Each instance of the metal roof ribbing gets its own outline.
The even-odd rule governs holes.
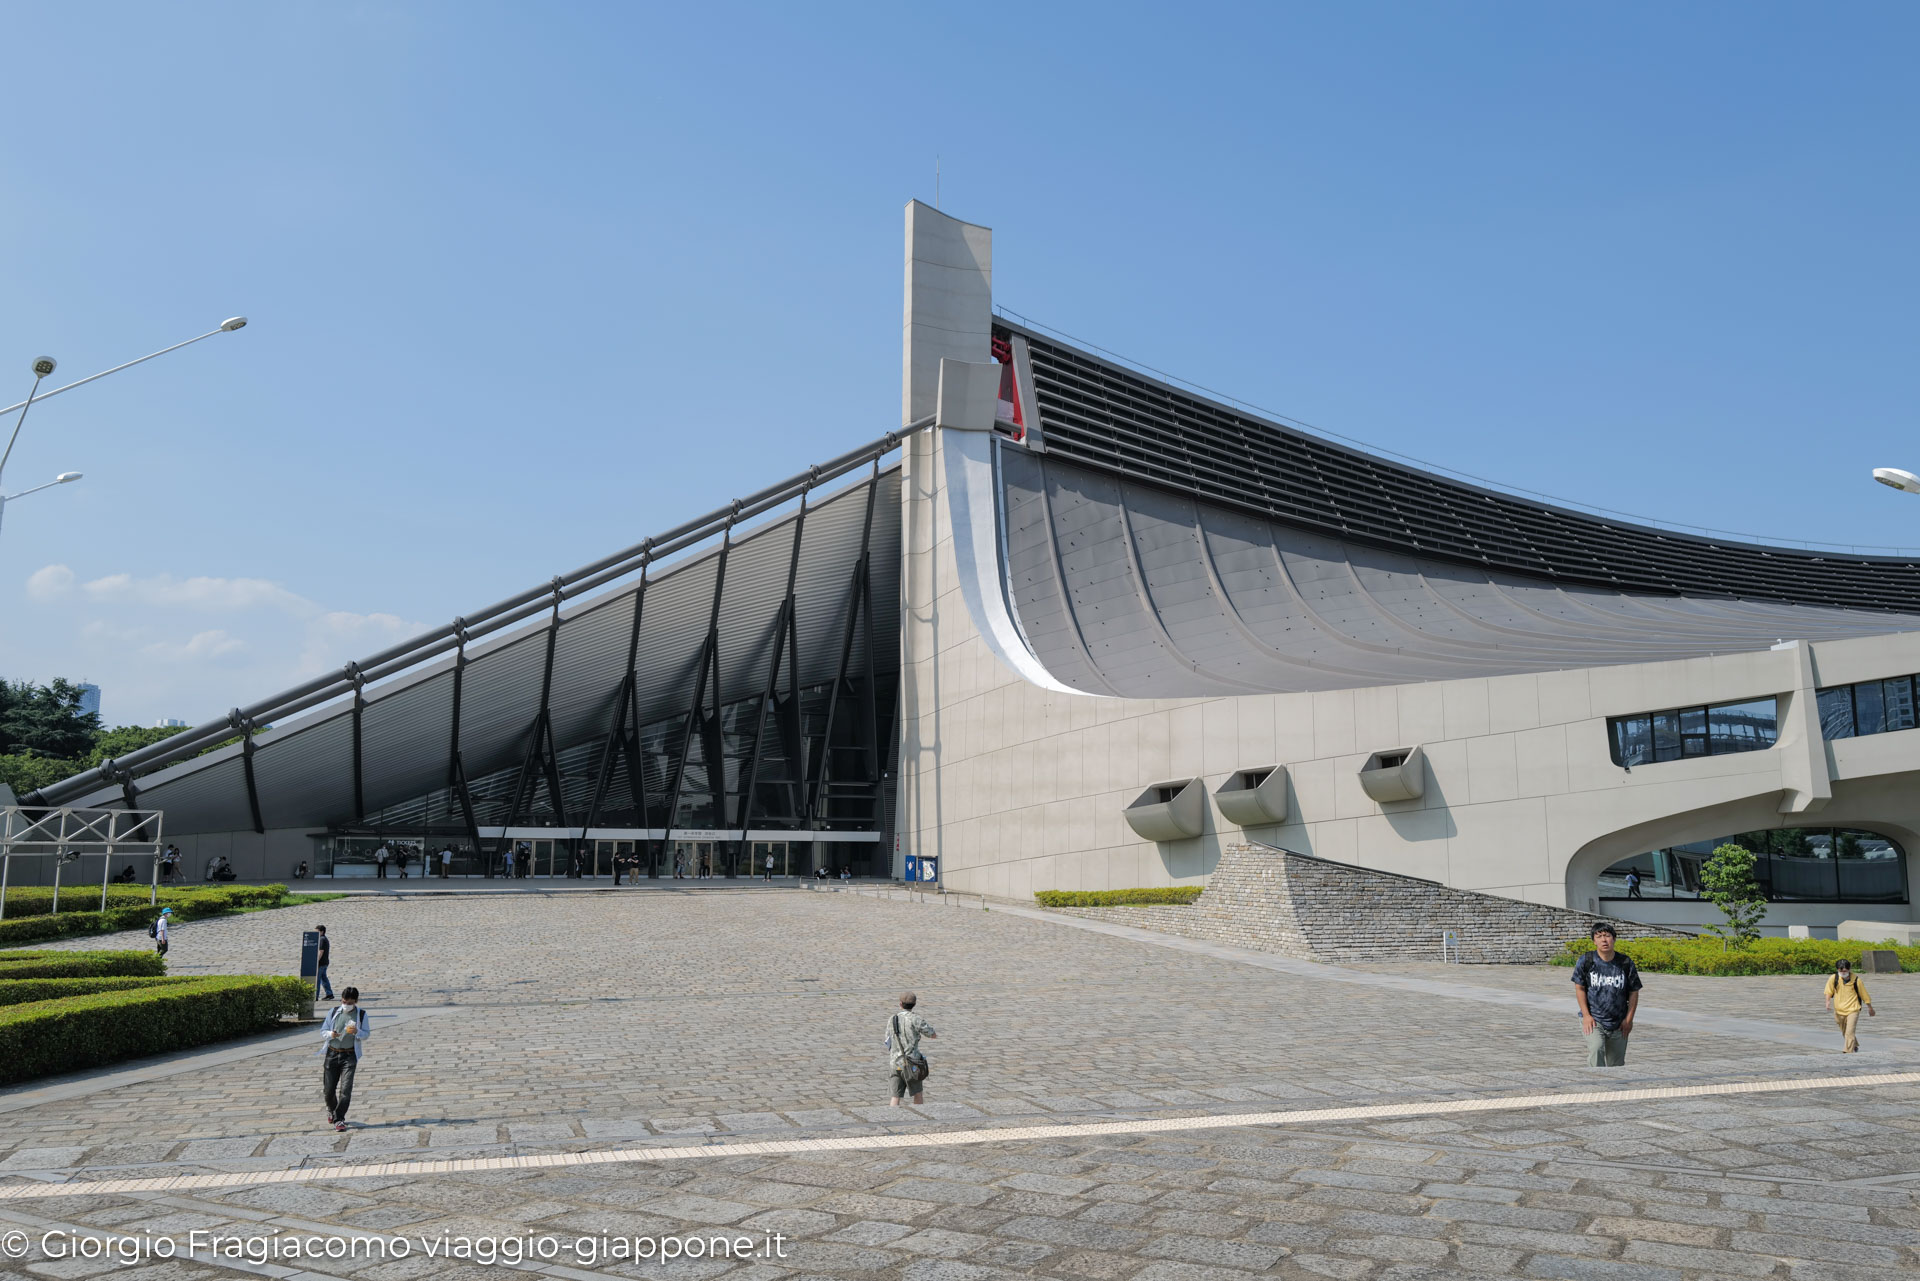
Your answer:
[[[1608,520],[1459,482],[1338,445],[1205,399],[1005,321],[995,326],[1026,338],[1047,453],[1303,529],[1551,582],[1587,584],[1634,592],[1776,601],[1872,610],[1920,612],[1920,565],[1907,558],[1832,554],[1701,537]]]

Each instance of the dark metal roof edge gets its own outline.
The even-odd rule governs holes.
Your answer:
[[[1863,566],[1886,565],[1920,568],[1920,558],[1833,552],[1825,554],[1802,548],[1686,533],[1625,520],[1617,520],[1429,471],[1267,418],[1260,414],[1102,356],[1051,335],[1008,320],[996,313],[992,320],[995,327],[1058,348],[1124,376],[1295,439],[1467,493],[1520,504],[1578,522],[1601,532],[1624,531],[1716,549],[1731,549],[1799,560],[1814,564],[1855,563]],[[1106,469],[1146,485],[1155,482],[1115,469]],[[1360,536],[1342,534],[1373,545],[1384,545]],[[1598,580],[1582,580],[1612,587]]]

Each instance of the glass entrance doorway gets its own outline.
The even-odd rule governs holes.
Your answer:
[[[566,856],[563,843],[549,839],[532,841],[533,853],[532,876],[544,878],[563,877],[567,874]]]
[[[674,878],[702,879],[714,876],[718,870],[716,866],[715,843],[708,841],[674,841],[672,847],[671,861]]]
[[[596,878],[606,874],[621,882],[640,877],[643,859],[636,851],[635,841],[596,840],[591,874]]]
[[[748,873],[757,878],[765,878],[767,871],[767,860],[771,856],[774,877],[804,877],[810,870],[810,845],[785,842],[767,842],[757,841],[750,843]]]

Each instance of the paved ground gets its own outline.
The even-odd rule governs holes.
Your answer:
[[[406,1011],[370,1043],[353,1132],[322,1130],[310,1047],[273,1040],[60,1086],[64,1095],[0,1090],[0,1179],[100,1178],[420,1156],[576,1151],[702,1136],[835,1135],[1078,1118],[1188,1115],[1346,1102],[1425,1101],[1645,1084],[1775,1079],[1913,1067],[1920,977],[1870,978],[1881,1013],[1862,1056],[1810,1049],[1830,1027],[1814,979],[1649,979],[1648,1008],[1745,1020],[1673,1018],[1636,1036],[1629,1070],[1586,1070],[1563,969],[1415,966],[1409,974],[1266,967],[1217,948],[1205,953],[1009,913],[802,891],[362,899],[181,926],[170,959],[174,972],[287,972],[311,915],[335,936],[334,983],[357,982],[375,1011]],[[1021,1274],[1106,1281],[1244,1281],[1250,1275],[1404,1279],[1448,1276],[1910,1278],[1920,1267],[1920,1087],[1840,1085],[1816,1091],[1531,1109],[1297,1128],[1274,1127],[863,1152],[260,1186],[226,1191],[0,1202],[0,1223],[40,1236],[48,1223],[140,1234],[239,1225],[254,1233],[396,1232],[414,1240],[466,1233],[651,1234],[736,1226],[793,1236],[786,1259],[641,1265],[564,1256],[568,1274],[769,1280],[791,1274],[980,1281]],[[912,986],[940,1032],[927,1109],[884,1109],[879,1042],[891,1000]],[[315,1274],[361,1278],[526,1276],[528,1269],[415,1259],[305,1264]],[[227,1260],[123,1270],[141,1276],[291,1275]],[[92,1276],[122,1269],[35,1256],[9,1266],[40,1276]]]

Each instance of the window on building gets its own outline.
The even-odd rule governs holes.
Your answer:
[[[1826,688],[1816,691],[1823,736],[1830,740],[1911,729],[1920,726],[1920,708],[1917,703],[1914,677],[1901,676]]]
[[[1881,835],[1857,829],[1789,828],[1749,832],[1649,851],[1613,864],[1599,877],[1600,897],[1611,899],[1693,900],[1701,898],[1700,868],[1721,844],[1736,843],[1756,854],[1756,875],[1771,902],[1828,902],[1905,903],[1908,899],[1904,852],[1897,843]]]
[[[1771,748],[1777,740],[1777,698],[1771,697],[1732,703],[1689,707],[1609,719],[1610,750],[1614,763],[1630,768],[1637,765]]]

